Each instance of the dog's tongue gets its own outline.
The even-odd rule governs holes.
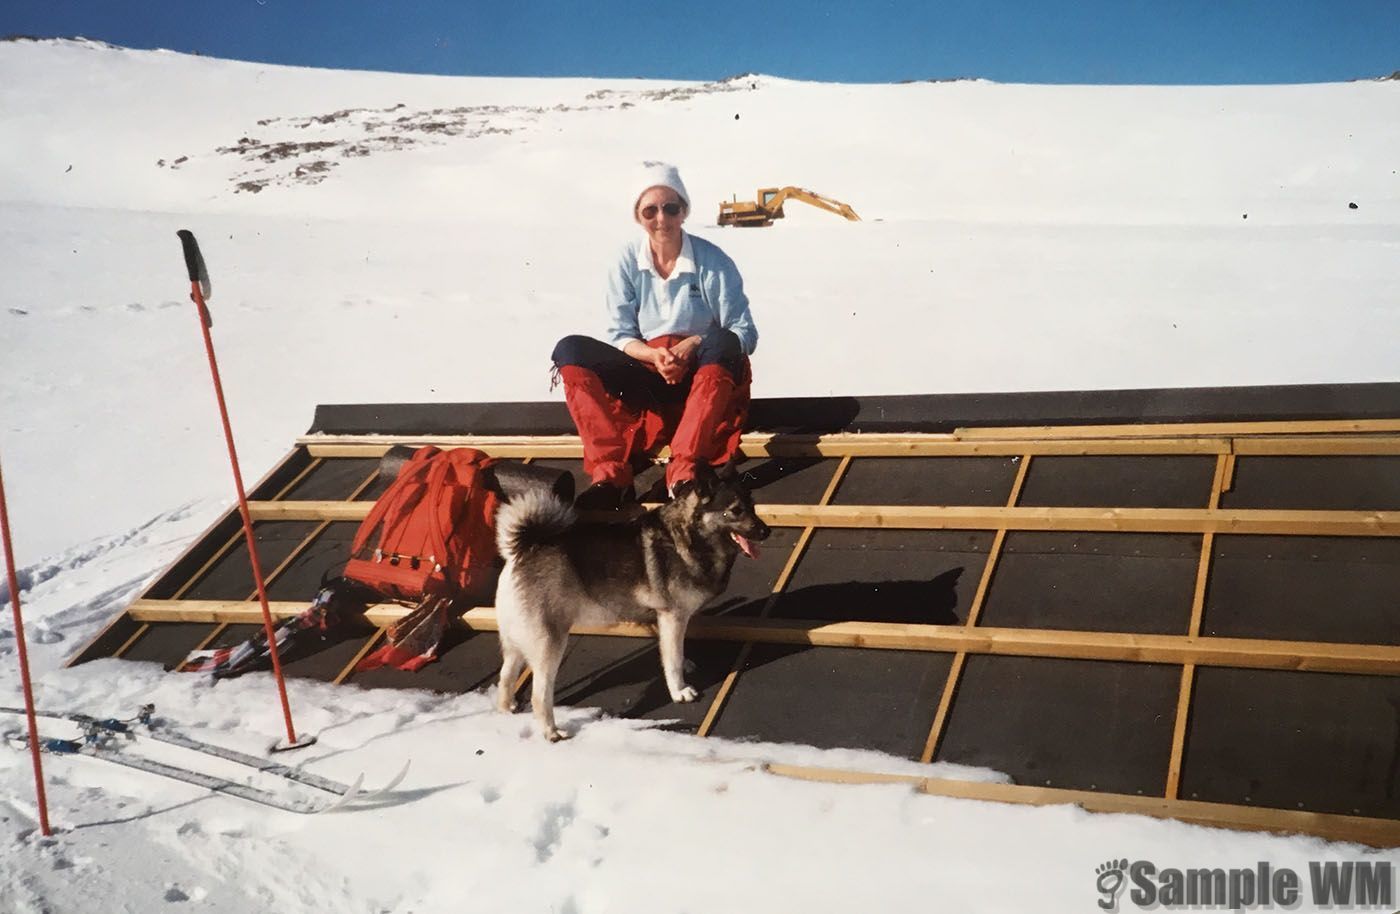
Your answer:
[[[757,559],[759,555],[759,546],[746,538],[736,533],[731,533],[732,538],[734,539],[744,553],[746,555],[752,559]]]

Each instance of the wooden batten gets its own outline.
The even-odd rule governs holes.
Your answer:
[[[1053,658],[1219,666],[1243,668],[1400,675],[1400,646],[1121,633],[870,622],[833,622],[742,617],[700,616],[693,618],[687,636],[697,639],[819,646],[990,654]],[[130,617],[139,622],[210,622],[255,623],[261,620],[260,605],[252,601],[181,601],[139,600],[129,607]],[[654,638],[652,625],[628,623],[608,626],[576,626],[573,634]],[[367,609],[366,619],[381,628],[405,617],[410,610],[397,604],[378,604]],[[466,611],[459,618],[469,629],[497,631],[494,608],[478,607]],[[292,617],[306,608],[304,602],[271,602],[274,617]]]
[[[1163,438],[1069,438],[1038,441],[1027,439],[951,439],[890,441],[868,440],[790,440],[742,444],[741,451],[748,458],[777,457],[1007,457],[1030,453],[1036,456],[1121,456],[1144,455],[1180,456],[1234,453],[1244,456],[1400,456],[1400,436],[1349,436],[1285,436],[1253,438],[1234,436]],[[475,441],[440,445],[446,448],[472,446],[498,458],[581,459],[583,447],[578,443],[484,443]],[[308,443],[308,452],[319,458],[379,458],[393,445],[356,443]],[[415,439],[401,442],[415,445],[432,442]]]
[[[212,629],[191,649],[191,654],[207,649],[228,627],[229,623],[221,622],[214,625]],[[187,670],[189,666],[188,660],[182,660],[176,665],[176,670],[182,672]]]
[[[1313,535],[1338,536],[1400,536],[1400,511],[1262,510],[1233,510],[1173,508],[1110,508],[833,505],[767,505],[758,506],[758,514],[770,525],[783,527],[1058,531]],[[279,502],[261,501],[248,504],[254,521],[360,521],[369,513],[370,502],[293,501]]]
[[[1357,435],[1281,436],[1252,438],[1242,437],[1232,439],[1231,453],[1240,456],[1389,456],[1400,455],[1400,437],[1389,435]]]
[[[748,458],[779,457],[997,457],[1018,456],[1028,452],[1040,455],[1077,456],[1167,455],[1209,455],[1227,452],[1231,445],[1227,438],[1135,439],[1068,439],[1042,442],[960,441],[944,437],[858,435],[823,437],[797,436],[770,441],[750,441],[746,436],[740,451]],[[414,445],[431,444],[448,449],[470,445],[494,457],[582,458],[582,445],[577,441],[500,442],[469,439],[453,442],[435,442],[425,438],[395,442]],[[317,443],[309,438],[308,452],[320,458],[379,458],[393,445],[356,442]]]
[[[1036,454],[1235,453],[1255,455],[1400,454],[1399,419],[1187,423],[1126,423],[1107,425],[993,427],[960,428],[950,433],[864,433],[798,434],[748,433],[743,436],[740,447],[747,456],[1012,456],[1024,453]],[[296,442],[316,457],[379,457],[393,445],[434,445],[445,448],[470,446],[501,456],[581,457],[581,440],[575,435],[528,436],[450,435],[316,435],[301,436]]]
[[[1195,664],[1188,662],[1182,666],[1174,723],[1172,744],[1169,757],[1165,793],[1166,798],[1173,799],[1178,796],[1194,682]],[[1202,538],[1187,637],[1196,638],[1200,635],[1214,543],[1214,533],[1205,533]],[[1208,505],[1212,510],[1218,506],[1233,468],[1234,458],[1232,454],[1220,456],[1217,461]]]
[[[113,656],[115,651],[122,650],[132,635],[142,629],[144,623],[134,620],[127,609],[112,617],[97,633],[70,656],[64,665],[71,667],[99,658]]]
[[[953,657],[927,737],[919,758],[920,762],[927,763],[931,762],[938,750],[966,660],[968,652],[959,650]]]
[[[322,521],[318,526],[305,536],[283,560],[270,572],[266,574],[264,582],[267,587],[277,580],[330,526],[331,521]],[[346,497],[345,502],[353,502],[374,483],[380,473],[377,467]],[[245,599],[251,600],[257,598],[258,594],[255,588]],[[177,593],[177,598],[182,595]]]
[[[704,737],[710,734],[732,691],[739,676],[747,666],[752,649],[752,642],[744,642],[729,670],[717,689],[697,732],[698,736]],[[771,592],[758,613],[759,618],[767,618],[780,595],[785,590],[790,579],[807,548],[815,530],[809,526],[803,528],[774,584]],[[848,455],[840,460],[818,501],[819,506],[829,504],[834,497],[854,458]]]
[[[137,630],[140,624],[131,618],[127,610],[114,616],[103,629],[71,655],[64,665],[70,668],[101,656],[113,656],[110,650],[104,649],[113,639]],[[275,478],[304,452],[298,445],[290,450],[247,491],[254,492]],[[240,526],[235,535],[221,546],[215,557],[206,562],[196,574],[187,578],[179,590],[181,596],[186,593],[194,581],[210,567],[217,558],[225,553],[242,533]],[[229,509],[208,525],[200,535],[192,541],[196,544],[202,543],[222,525],[228,523],[238,512],[235,506]],[[164,579],[190,555],[188,550],[169,562],[151,581],[155,582],[143,589],[140,599],[145,599],[153,587]],[[304,468],[273,497],[278,498],[285,494],[297,480],[302,478],[308,470]],[[131,645],[123,642],[120,649],[124,651]]]
[[[836,506],[764,505],[759,510],[765,521],[778,526],[806,525],[848,528],[1003,530],[1162,533],[1211,533],[1362,536],[1400,536],[1400,511],[1240,510],[1157,508],[1105,508],[918,506]]]
[[[930,762],[936,754],[955,697],[968,652],[960,649],[954,656],[920,758],[920,762]],[[963,625],[970,630],[977,625],[998,562],[1000,558],[1007,533],[1006,528],[999,528],[996,533],[988,554],[978,586]],[[1015,507],[1018,503],[1033,457],[1028,454],[1022,456],[1006,502],[1006,507]]]
[[[199,568],[187,577],[176,593],[176,598],[180,598],[218,561],[226,555],[228,551],[244,539],[241,521],[235,530]],[[322,461],[313,456],[303,468],[278,489],[269,503],[276,503],[285,497],[294,487],[308,476]],[[281,460],[249,489],[248,493],[255,493],[301,455],[301,448],[295,447],[282,456]],[[193,541],[202,542],[217,528],[239,514],[235,504]],[[183,558],[182,554],[152,580],[160,582]],[[143,599],[150,588],[142,593]]]
[[[1232,452],[1249,456],[1400,456],[1400,436],[1351,436],[1302,436],[1267,438],[1250,438],[1229,436],[1166,438],[1070,438],[1039,441],[1027,439],[952,439],[884,441],[876,440],[790,440],[742,444],[741,451],[746,457],[1007,457],[1030,453],[1037,456],[1209,455]],[[583,446],[576,442],[496,443],[469,441],[439,444],[446,449],[470,445],[496,457],[556,459],[581,459]],[[308,443],[308,452],[319,458],[380,458],[393,444],[348,443]],[[406,439],[399,443],[415,445],[433,443],[422,439]],[[855,436],[861,439],[872,439],[879,436]]]
[[[380,641],[386,633],[385,628],[378,628],[375,632],[368,636],[352,658],[338,673],[332,680],[332,684],[340,684],[351,676],[360,662]]]
[[[111,656],[117,658],[123,657],[130,648],[134,646],[150,629],[152,623],[146,622],[142,622],[135,632],[130,635],[118,648],[112,652]]]
[[[1221,486],[1222,493],[1233,490],[1236,470],[1237,466],[1237,454],[1231,453],[1226,456],[1222,475]],[[1217,502],[1211,504],[1212,508],[1219,506]]]
[[[1235,437],[1269,435],[1320,435],[1390,433],[1400,432],[1400,418],[1359,420],[1348,419],[1189,423],[1128,423],[1108,425],[999,427],[958,428],[952,436],[960,440],[1049,440],[1073,438],[1131,438],[1203,436],[1210,437]]]
[[[1074,805],[1095,813],[1123,813],[1175,819],[1213,827],[1291,833],[1306,833],[1337,841],[1355,842],[1384,849],[1400,845],[1400,822],[1395,820],[1143,796],[998,783],[972,782],[912,775],[887,774],[772,763],[766,763],[763,770],[775,775],[802,780],[859,785],[902,784],[926,794],[951,798],[1031,805]]]

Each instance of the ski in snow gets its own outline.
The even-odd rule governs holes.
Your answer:
[[[40,739],[40,746],[43,751],[58,755],[80,755],[108,761],[130,768],[158,775],[204,788],[212,792],[226,794],[282,810],[302,814],[320,814],[340,808],[357,797],[360,789],[359,781],[349,786],[347,792],[327,802],[316,802],[254,787],[226,778],[171,765],[129,753],[99,742],[59,739]]]
[[[335,794],[345,794],[350,786],[295,767],[287,766],[274,761],[192,738],[168,727],[154,718],[154,705],[144,705],[136,718],[144,729],[136,730],[122,721],[100,721],[95,724],[106,727],[110,724],[126,727],[127,731],[180,747],[214,756]],[[397,787],[406,776],[411,763],[407,761],[397,774],[385,785],[373,791],[359,793],[359,798],[366,799],[388,793]],[[70,715],[69,719],[83,717],[79,724],[92,719],[82,715]],[[364,779],[362,774],[355,783],[359,784]]]
[[[98,718],[78,712],[35,711],[37,716],[76,723],[84,729],[84,741],[46,741],[100,748],[109,755],[119,751],[103,744],[99,736],[135,738],[146,737],[175,746],[246,766],[259,772],[270,774],[333,794],[344,799],[328,806],[311,809],[291,809],[300,812],[323,812],[344,805],[352,799],[370,799],[389,793],[403,781],[411,763],[406,762],[402,769],[384,786],[368,792],[362,790],[363,774],[350,785],[270,760],[186,736],[155,721],[153,705],[145,705],[134,720],[140,724],[139,729],[129,721],[111,718]],[[144,759],[138,756],[123,756],[122,765],[134,760],[146,764],[188,773],[243,787],[235,782]],[[0,712],[25,714],[21,708],[0,707]],[[209,787],[233,795],[245,795],[229,789]],[[262,794],[267,793],[247,786],[244,790]],[[279,808],[288,808],[275,803],[268,803]],[[97,755],[85,750],[81,754]],[[52,747],[45,747],[52,751],[60,751]],[[248,797],[258,802],[266,800]]]

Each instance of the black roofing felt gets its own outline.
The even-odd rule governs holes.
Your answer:
[[[559,702],[696,730],[726,675],[745,658],[712,731],[721,736],[881,750],[916,759],[922,752],[953,662],[952,653],[762,644],[689,640],[686,650],[699,703],[673,704],[664,686],[654,640],[589,635],[573,639],[558,679]],[[1179,795],[1184,799],[1399,818],[1400,677],[1203,668],[1197,670]],[[968,654],[934,760],[998,768],[1017,783],[1152,796],[1164,789],[1182,670],[1180,665]],[[783,619],[964,624],[997,535],[992,531],[816,528],[780,596],[771,595],[801,531],[777,527],[758,561],[739,559],[728,590],[705,613]],[[754,428],[793,431],[921,432],[981,425],[1400,417],[1400,383],[1268,388],[823,399],[756,402]],[[1201,627],[1204,636],[1400,645],[1400,541],[1393,537],[1215,535]],[[1180,635],[1188,631],[1202,535],[1011,531],[1005,534],[977,623],[980,627]],[[1020,506],[1198,508],[1210,503],[1214,456],[1036,456],[1016,500]],[[1400,510],[1400,457],[1257,457],[1239,456],[1222,508]],[[830,500],[837,505],[1006,505],[1020,469],[1020,457],[859,457],[852,461]],[[333,434],[562,434],[574,431],[561,403],[320,407],[312,431]],[[319,523],[262,520],[255,530],[265,570],[302,549],[268,584],[274,600],[306,601],[345,561],[356,523]],[[229,515],[146,594],[152,599],[248,600],[253,585],[236,515]],[[494,633],[453,631],[439,660],[416,673],[386,669],[350,675],[357,686],[465,692],[494,686],[500,660]],[[832,485],[838,458],[752,458],[741,466],[759,504],[816,504]],[[285,500],[344,500],[377,470],[373,458],[327,458],[279,497]],[[134,640],[125,657],[173,665],[214,630],[210,624],[161,623]],[[367,642],[369,631],[351,629],[285,663],[289,675],[329,680],[340,674]],[[312,462],[299,448],[253,494],[272,499]],[[111,655],[138,632],[138,624],[119,619],[82,657]],[[584,487],[581,461],[544,458],[533,463],[569,472]],[[660,467],[639,474],[638,489],[659,498]],[[242,641],[258,626],[224,628],[214,644]],[[356,497],[369,501],[384,487],[381,480]]]
[[[1221,508],[1361,510],[1400,510],[1400,457],[1377,456],[1283,457],[1252,456],[1238,459],[1233,487],[1222,495]]]
[[[612,715],[671,722],[671,728],[693,732],[698,729],[708,709],[708,702],[677,703],[672,701],[662,675],[656,642],[650,639],[598,636],[572,639],[558,675],[556,697],[559,704],[598,708]],[[741,648],[736,642],[692,641],[686,647],[686,657],[690,667],[686,681],[704,695],[712,695],[731,668]]]
[[[1038,456],[1032,460],[1018,504],[1024,506],[1095,507],[1109,505],[1128,508],[1203,508],[1208,506],[1216,461],[1213,455],[1185,456],[1132,455],[1128,456]]]
[[[749,423],[750,430],[793,433],[866,432],[947,432],[959,427],[1042,424],[1062,425],[1139,422],[1228,421],[1336,418],[1393,418],[1400,414],[1400,382],[1384,383],[1201,388],[851,397],[759,398],[752,402]],[[424,434],[533,435],[574,434],[574,428],[562,400],[508,403],[348,404],[318,406],[309,433],[412,435]]]
[[[1371,644],[1400,645],[1400,539],[1382,538],[1239,535],[1215,537],[1210,581],[1207,591],[1202,634],[1215,636]]]
[[[794,645],[756,644],[713,731],[717,736],[779,742],[797,742],[825,748],[869,748],[913,759],[922,751],[951,662],[951,655],[941,653],[843,648],[816,648]]]
[[[969,658],[936,760],[994,768],[1011,776],[1017,784],[1161,796],[1165,783],[1181,669],[1165,665],[982,655]]]
[[[199,645],[209,633],[211,627],[206,623],[164,623],[158,626],[154,626],[123,655],[123,659],[141,662],[153,662],[172,666],[177,658],[182,658]]]
[[[1299,810],[1400,819],[1400,776],[1397,772],[1397,736],[1400,731],[1400,678],[1337,674],[1303,674],[1281,671],[1215,668],[1197,670],[1196,697],[1198,708],[1190,723],[1181,787],[1182,798]]]
[[[837,505],[930,505],[1002,506],[1006,504],[1015,479],[1020,458],[984,457],[871,457],[852,462],[831,502]]]
[[[848,529],[819,529],[814,534],[787,587],[772,609],[772,617],[832,621],[852,620],[923,624],[959,624],[965,620],[995,534],[985,531],[919,531]]]
[[[410,672],[387,667],[354,674],[350,681],[359,687],[368,688],[417,689],[456,694],[470,692],[493,685],[497,681],[501,660],[499,642],[495,632],[474,632],[451,629],[445,639],[440,659],[415,672]]]
[[[1008,533],[978,624],[996,627],[1166,634],[1185,634],[1190,618],[1202,540],[1200,535],[1012,531]]]

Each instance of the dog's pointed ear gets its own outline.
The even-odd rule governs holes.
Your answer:
[[[683,499],[693,493],[699,498],[705,497],[704,493],[700,491],[699,485],[697,479],[685,479],[676,483],[672,489],[672,498],[678,501]]]
[[[694,477],[691,481],[697,494],[702,500],[712,498],[718,484],[716,475],[713,469],[706,464],[697,463]]]

